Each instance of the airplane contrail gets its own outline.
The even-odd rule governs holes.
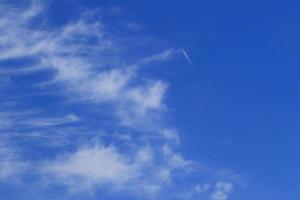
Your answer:
[[[181,49],[181,51],[183,54],[185,58],[192,67],[196,68],[192,61],[191,60],[187,53],[184,49]]]

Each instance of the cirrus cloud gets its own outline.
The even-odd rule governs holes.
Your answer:
[[[33,167],[35,172],[27,171],[22,174],[34,174],[37,182],[42,181],[45,176],[50,182],[49,187],[59,185],[67,188],[72,191],[81,192],[92,191],[102,188],[115,191],[125,192],[145,198],[154,198],[163,193],[164,189],[172,186],[176,189],[176,182],[180,177],[194,170],[194,163],[185,159],[176,149],[180,143],[179,133],[172,127],[165,123],[164,116],[168,109],[164,102],[169,84],[161,80],[144,76],[138,71],[141,65],[154,63],[171,58],[177,52],[170,49],[156,55],[147,57],[134,63],[127,64],[120,44],[116,41],[106,32],[104,24],[96,18],[90,17],[96,13],[88,12],[81,15],[79,19],[70,22],[58,27],[52,27],[34,20],[44,15],[46,5],[33,1],[30,7],[26,9],[8,7],[1,4],[0,9],[6,12],[0,16],[0,54],[1,68],[0,73],[8,77],[12,77],[11,84],[16,84],[13,77],[20,77],[28,75],[37,76],[42,72],[44,76],[39,81],[27,82],[23,87],[45,92],[50,96],[58,96],[62,98],[62,102],[53,104],[41,103],[33,104],[28,99],[17,102],[18,105],[31,105],[33,109],[46,111],[25,116],[7,117],[0,124],[6,129],[0,133],[13,141],[16,135],[23,137],[19,142],[23,142],[25,136],[37,136],[45,138],[46,142],[60,144],[46,147],[33,142],[20,145],[23,149],[22,155],[39,148],[43,148],[41,155],[35,157],[28,155],[27,163]],[[20,156],[15,155],[1,164],[3,176],[7,177],[19,174],[22,163]],[[226,200],[232,189],[233,185],[219,183],[211,197],[216,200]],[[21,62],[25,60],[22,66],[15,64],[6,64],[13,60]],[[107,126],[98,125],[103,121],[106,116],[109,122]],[[105,132],[112,137],[99,134],[100,130]],[[71,113],[69,107],[77,111],[76,115]],[[123,139],[117,141],[116,136]]]

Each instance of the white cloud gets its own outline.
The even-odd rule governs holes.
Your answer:
[[[176,130],[172,129],[166,129],[168,128],[164,129],[161,132],[164,137],[171,142],[172,142],[177,145],[181,144],[180,143],[180,139],[178,135],[178,132]]]
[[[20,176],[26,168],[27,166],[27,164],[23,161],[21,159],[16,152],[17,151],[13,149],[4,143],[2,141],[0,144],[0,181],[4,181],[15,182],[19,180]]]
[[[30,115],[32,115],[32,112],[24,112],[18,111],[18,112],[10,110],[11,111],[4,110],[0,110],[0,130],[10,128],[19,125],[19,122],[25,120],[27,120]]]
[[[145,58],[133,65],[125,65],[119,47],[104,30],[106,29],[101,22],[88,18],[89,13],[85,14],[77,21],[55,29],[36,25],[31,20],[42,14],[44,5],[34,1],[28,9],[13,9],[0,6],[0,10],[5,10],[4,14],[0,16],[0,60],[27,58],[33,58],[34,64],[26,66],[2,66],[0,73],[10,75],[28,73],[46,69],[55,72],[53,78],[45,81],[43,87],[58,86],[61,95],[86,105],[93,105],[96,109],[91,111],[97,114],[97,110],[102,108],[109,104],[108,112],[112,114],[116,127],[127,125],[124,129],[125,138],[118,134],[111,138],[119,138],[123,148],[112,144],[117,143],[115,139],[107,143],[112,145],[94,145],[89,143],[73,152],[69,152],[64,149],[58,149],[58,155],[53,159],[41,160],[42,166],[40,172],[48,177],[52,184],[62,184],[75,191],[95,190],[99,187],[108,187],[114,190],[125,191],[139,195],[148,196],[157,194],[165,186],[173,183],[173,175],[179,171],[190,171],[193,163],[184,159],[182,155],[173,148],[180,143],[179,135],[174,129],[165,127],[163,114],[167,109],[164,102],[168,86],[164,81],[141,77],[137,68],[141,65],[165,60],[171,58],[175,51],[170,49],[156,55]],[[11,115],[0,122],[0,128],[24,126],[35,128],[49,128],[49,126],[66,125],[80,121],[82,117],[73,114],[67,115],[61,113],[68,113],[62,110],[57,116],[31,114],[24,116]],[[24,165],[15,154],[9,154],[8,158],[0,160],[0,177],[6,178],[23,170]],[[215,200],[226,200],[233,186],[221,182],[215,185],[215,190],[211,197]],[[57,127],[51,131],[52,137],[46,137],[49,141],[63,131]],[[35,137],[41,137],[41,132],[34,131],[25,135]],[[9,153],[7,149],[2,148],[0,155]],[[139,133],[138,137],[129,135],[130,131]],[[81,130],[77,130],[82,136],[86,133]]]
[[[215,189],[211,196],[212,200],[227,200],[229,196],[229,195],[233,190],[233,185],[231,183],[225,182],[217,182],[215,186]]]
[[[146,86],[135,88],[131,89],[133,90],[128,91],[128,98],[134,102],[138,104],[142,111],[146,111],[148,109],[160,109],[162,106],[162,102],[167,86],[163,82],[159,81],[155,81],[155,82],[150,83],[145,87]]]
[[[137,63],[141,65],[148,64],[155,62],[159,62],[167,60],[173,57],[177,51],[173,49],[168,49],[155,55],[144,58],[139,62]]]
[[[53,126],[66,124],[74,122],[78,122],[80,120],[77,116],[73,114],[69,114],[69,115],[62,117],[56,117],[38,118],[34,118],[27,120],[25,120],[20,124],[32,127],[38,127]]]
[[[54,179],[56,183],[62,184],[68,186],[71,191],[92,191],[98,188],[105,187],[110,190],[127,191],[132,194],[141,195],[148,197],[154,195],[165,185],[171,182],[171,177],[172,171],[179,166],[177,166],[160,163],[155,156],[154,150],[150,147],[141,147],[132,153],[120,153],[114,146],[106,146],[97,145],[92,147],[84,147],[75,152],[59,156],[57,159],[46,162],[43,166],[43,174],[47,174]]]
[[[18,110],[2,111],[0,108],[0,130],[3,129],[15,128],[20,127],[29,127],[31,128],[55,126],[60,125],[64,125],[73,123],[81,121],[80,120],[80,118],[76,115],[71,113],[63,116],[58,116],[44,117],[44,113],[36,111],[30,110],[24,111]]]
[[[2,73],[23,72],[48,68],[56,71],[56,75],[53,80],[47,81],[47,83],[60,83],[64,85],[69,92],[72,99],[77,98],[97,103],[106,102],[117,104],[119,109],[116,113],[132,113],[145,116],[149,110],[160,110],[163,106],[163,99],[166,91],[167,85],[160,80],[148,80],[135,84],[140,78],[136,76],[135,67],[123,65],[115,66],[115,60],[118,56],[118,45],[112,42],[103,30],[102,25],[99,21],[93,21],[86,19],[84,14],[77,22],[69,24],[57,30],[51,30],[34,29],[26,24],[34,17],[38,16],[41,12],[38,5],[34,4],[27,10],[15,12],[8,10],[9,15],[4,15],[0,17],[3,25],[1,32],[2,38],[0,42],[0,60],[11,59],[22,57],[33,57],[37,62],[34,66],[26,67],[22,67],[18,69],[2,70]],[[172,51],[169,50],[153,57],[145,59],[146,63],[153,60],[160,60],[169,57]],[[125,114],[118,117],[127,117]],[[20,21],[17,23],[12,23],[15,21]]]
[[[212,186],[208,183],[203,183],[205,184],[197,184],[195,187],[196,192],[201,193],[206,193],[211,187]]]
[[[45,165],[45,170],[54,174],[58,178],[67,184],[72,184],[71,187],[81,186],[85,188],[91,186],[99,184],[111,184],[114,186],[123,184],[136,177],[134,170],[128,160],[118,153],[114,148],[110,147],[94,147],[92,148],[87,148],[81,149],[74,153],[58,159],[58,160],[50,162]]]

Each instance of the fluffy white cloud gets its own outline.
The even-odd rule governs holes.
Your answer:
[[[182,166],[182,161],[178,162],[178,155],[166,156],[161,160],[156,158],[159,156],[152,147],[140,147],[132,153],[122,153],[112,146],[106,146],[97,145],[92,147],[90,146],[79,149],[75,152],[59,156],[58,158],[44,163],[42,169],[42,173],[47,175],[56,182],[69,187],[73,191],[92,191],[98,188],[105,187],[109,190],[125,191],[146,197],[152,196],[159,192],[161,188],[171,182],[171,175],[175,169],[187,167],[187,165]]]
[[[58,179],[62,180],[65,184],[72,184],[72,187],[76,187],[77,185],[87,187],[92,186],[96,184],[111,184],[114,186],[121,185],[133,179],[137,176],[132,164],[115,150],[113,147],[102,147],[98,146],[91,148],[83,148],[72,154],[64,156],[48,163],[45,166],[45,170],[55,175]]]

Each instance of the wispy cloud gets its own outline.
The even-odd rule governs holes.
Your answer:
[[[102,25],[98,21],[94,22],[89,22],[84,16],[77,22],[65,26],[59,30],[50,31],[40,30],[35,30],[26,26],[27,21],[38,14],[41,10],[31,9],[30,13],[31,18],[26,17],[28,13],[19,14],[11,13],[9,17],[5,16],[1,19],[6,25],[2,32],[3,37],[0,46],[4,48],[0,48],[0,59],[11,59],[23,57],[33,57],[37,62],[34,67],[24,67],[20,69],[6,70],[7,73],[12,72],[29,72],[35,70],[48,68],[56,72],[56,76],[47,82],[53,84],[62,83],[69,92],[83,100],[89,101],[97,103],[102,102],[112,102],[117,103],[123,112],[134,113],[137,115],[149,109],[153,110],[161,108],[163,96],[166,88],[164,83],[160,80],[150,80],[143,84],[135,85],[136,73],[132,67],[128,66],[108,67],[114,62],[109,60],[117,56],[114,52],[118,50],[102,29]],[[145,62],[162,59],[169,56],[169,51],[151,58],[145,59]],[[15,24],[11,21],[26,19],[22,24]],[[94,40],[93,44],[88,40]]]
[[[231,183],[225,182],[220,182],[216,183],[215,187],[215,191],[213,192],[211,196],[213,200],[227,200],[229,198],[229,194],[233,191],[233,185]]]
[[[26,125],[32,127],[38,127],[53,126],[60,125],[77,122],[80,120],[77,116],[73,114],[69,114],[69,115],[62,117],[55,117],[49,118],[51,117],[45,118],[37,118],[23,121],[23,125]]]
[[[24,115],[8,112],[0,111],[0,135],[6,135],[10,139],[17,135],[24,141],[26,137],[37,138],[44,138],[49,143],[63,144],[48,149],[33,142],[28,145],[23,144],[24,154],[30,148],[44,148],[45,152],[51,152],[49,157],[37,157],[29,156],[27,163],[35,166],[35,172],[28,171],[23,173],[33,173],[40,178],[34,181],[42,181],[42,177],[47,177],[51,185],[63,185],[73,191],[88,191],[105,187],[113,190],[124,191],[134,195],[143,195],[147,197],[154,197],[170,186],[176,186],[174,177],[178,174],[184,174],[192,171],[194,162],[186,160],[176,149],[180,143],[179,132],[166,123],[165,115],[167,108],[165,101],[168,84],[162,80],[142,76],[138,69],[142,65],[154,62],[159,62],[172,58],[177,52],[172,49],[168,49],[153,56],[145,57],[131,65],[124,64],[121,50],[118,43],[105,31],[105,25],[96,18],[89,17],[95,13],[86,12],[77,20],[55,28],[40,24],[33,20],[44,14],[45,5],[38,1],[34,1],[28,9],[12,8],[2,5],[0,7],[4,14],[0,16],[0,61],[4,63],[9,60],[27,59],[32,60],[26,66],[6,65],[1,66],[0,74],[11,77],[34,73],[46,69],[51,76],[46,76],[39,89],[53,92],[64,99],[64,105],[59,107],[58,113],[53,114],[46,104],[28,105],[36,106],[38,111]],[[8,160],[0,161],[4,178],[12,173],[8,169],[17,172],[23,165],[14,154]],[[225,200],[233,188],[221,182],[215,186],[214,200]],[[182,52],[190,65],[194,66],[186,51],[182,48]],[[109,136],[109,140],[97,134],[102,130]],[[83,111],[89,113],[81,116],[78,107],[84,107]],[[100,126],[106,116],[109,125]],[[73,141],[77,139],[84,142],[80,144]],[[76,114],[70,114],[72,109],[76,110]],[[4,154],[9,151],[3,149]]]
[[[154,62],[159,62],[164,61],[170,59],[175,55],[176,51],[173,49],[170,49],[166,50],[157,54],[144,58],[139,62],[137,63],[141,65],[146,64],[150,64]]]
[[[21,174],[25,171],[27,167],[27,163],[21,159],[20,155],[18,155],[17,151],[13,148],[11,147],[2,140],[0,144],[0,181],[3,181],[16,182],[20,180],[20,174]]]

